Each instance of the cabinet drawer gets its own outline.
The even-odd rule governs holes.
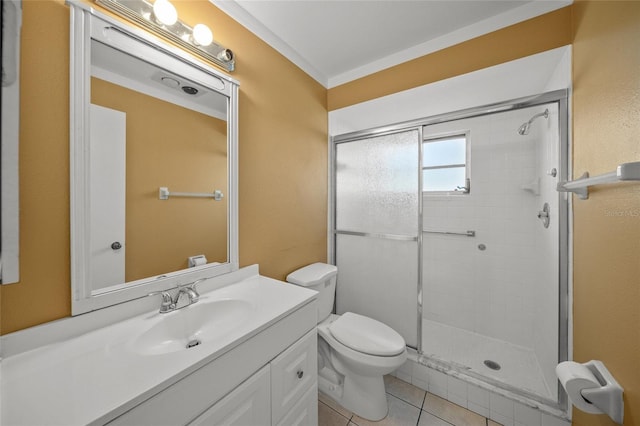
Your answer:
[[[293,408],[280,422],[277,426],[318,426],[318,407],[317,386],[309,388],[302,398],[295,404]]]
[[[304,393],[311,388],[317,389],[317,339],[316,328],[308,333],[272,361],[271,368],[272,424],[278,424],[284,415],[290,412]]]
[[[240,426],[253,425],[269,425],[270,411],[269,387],[270,379],[270,369],[268,364],[243,383],[237,388],[190,423],[189,426],[203,426],[236,425]]]

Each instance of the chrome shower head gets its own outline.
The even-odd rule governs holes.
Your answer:
[[[548,108],[547,110],[546,108],[545,111],[541,113],[535,115],[527,122],[521,125],[518,130],[518,134],[523,135],[527,135],[529,132],[532,123],[536,118],[541,117],[548,118],[549,114]]]
[[[526,122],[519,127],[518,132],[519,135],[525,135],[529,133],[530,126],[530,122]]]

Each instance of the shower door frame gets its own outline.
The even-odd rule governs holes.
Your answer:
[[[337,144],[357,141],[409,131],[417,131],[418,155],[418,171],[422,171],[422,154],[423,126],[417,125],[405,126],[392,126],[374,129],[371,133],[367,131],[351,133],[335,137],[331,137],[329,158],[330,164],[329,176],[330,180],[329,195],[330,199],[329,206],[329,232],[328,257],[331,264],[336,265],[336,247],[338,234],[378,238],[392,240],[417,241],[417,253],[416,251],[418,269],[417,274],[417,282],[418,296],[417,313],[418,317],[417,324],[416,347],[409,345],[406,346],[421,353],[422,339],[422,323],[421,319],[422,311],[422,229],[423,206],[422,187],[422,179],[418,179],[418,204],[416,237],[406,237],[393,234],[371,233],[340,231],[336,229],[336,152]]]
[[[422,155],[423,127],[430,125],[510,111],[552,103],[558,103],[558,126],[560,147],[559,151],[558,183],[569,180],[572,166],[569,155],[570,144],[569,123],[569,89],[563,89],[503,102],[495,103],[398,123],[339,135],[330,137],[329,152],[329,232],[328,257],[331,264],[336,264],[336,225],[336,148],[338,144],[417,129],[419,136],[419,170],[422,170]],[[570,239],[570,215],[572,198],[564,192],[559,192],[559,234],[558,238],[559,260],[558,362],[569,360],[569,305],[570,257],[571,250]],[[418,317],[417,326],[417,354],[420,361],[425,357],[422,348],[422,325],[423,303],[422,272],[422,218],[423,214],[422,179],[419,179],[418,230],[418,261],[417,305]],[[554,401],[529,393],[509,385],[493,381],[484,376],[477,377],[471,376],[477,379],[496,386],[522,397],[563,411],[567,410],[568,402],[566,393],[558,382],[558,400]],[[456,367],[446,365],[452,369]]]

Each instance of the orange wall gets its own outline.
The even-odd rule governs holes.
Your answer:
[[[624,388],[625,425],[640,425],[640,186],[637,182],[617,185],[594,187],[587,201],[574,200],[574,359],[580,362],[601,359]],[[585,170],[593,175],[610,172],[620,163],[640,160],[640,1],[620,2],[580,1],[573,6],[573,159],[574,176],[580,176]],[[615,425],[608,417],[589,415],[574,409],[574,425]]]
[[[301,266],[316,261],[326,261],[327,245],[327,161],[328,121],[326,103],[326,89],[232,19],[206,1],[179,1],[176,6],[186,22],[200,22],[211,23],[216,39],[236,52],[236,68],[232,76],[240,81],[239,117],[240,197],[239,213],[240,233],[240,261],[242,266],[259,263],[261,274],[283,280],[288,273]]]
[[[2,286],[1,316],[3,333],[17,330],[67,316],[70,312],[69,169],[69,11],[61,2],[47,1],[24,1],[21,46],[21,76],[19,169],[20,191],[20,283]]]
[[[262,274],[282,279],[291,271],[307,263],[326,261],[327,175],[327,122],[326,89],[274,50],[208,2],[183,0],[175,3],[181,18],[188,23],[204,22],[213,28],[216,39],[233,50],[237,56],[236,71],[231,75],[240,81],[239,114],[239,163],[240,257],[241,267],[259,262]],[[70,314],[69,196],[69,10],[62,0],[23,1],[21,80],[20,207],[20,264],[21,282],[1,287],[1,322],[3,334],[64,317]]]
[[[227,151],[226,122],[93,77],[91,92],[92,103],[126,113],[126,257],[125,278],[126,282],[187,268],[189,256],[204,254],[210,262],[227,262],[227,196],[220,201],[198,198],[177,198],[164,201],[158,199],[158,187],[165,186],[174,191],[197,192],[212,192],[215,188],[227,193]],[[189,212],[189,219],[185,219],[185,212]],[[188,138],[184,135],[188,128]]]
[[[395,66],[331,89],[328,93],[328,109],[333,110],[452,77],[570,44],[571,40],[571,29],[570,25],[571,13],[569,6],[561,9],[505,28]]]

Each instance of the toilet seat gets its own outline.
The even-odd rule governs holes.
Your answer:
[[[374,319],[350,312],[346,312],[330,324],[328,328],[332,336],[339,342],[349,348],[362,353],[377,356],[387,356],[387,357],[399,355],[405,351],[405,342],[401,335],[391,328],[384,324]]]

